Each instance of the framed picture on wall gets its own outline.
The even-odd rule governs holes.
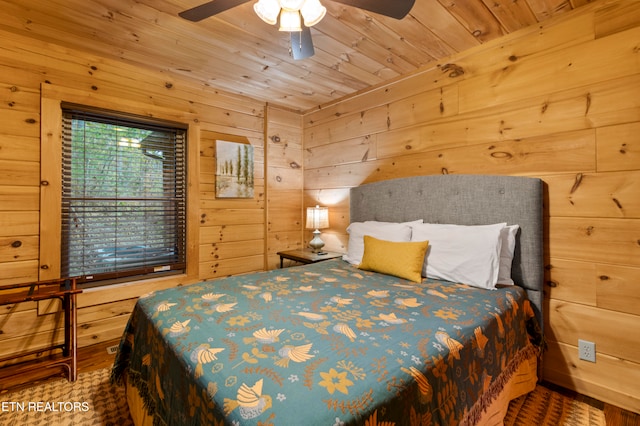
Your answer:
[[[220,140],[216,140],[216,171],[215,175],[216,183],[216,198],[254,198],[254,165],[253,146],[248,143],[243,143]]]

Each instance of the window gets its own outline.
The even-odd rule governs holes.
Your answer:
[[[63,104],[62,201],[62,223],[61,262],[62,276],[79,276],[81,282],[95,282],[101,285],[153,275],[184,272],[186,261],[186,180],[185,165],[186,129],[171,124],[152,122],[147,119],[121,115]]]

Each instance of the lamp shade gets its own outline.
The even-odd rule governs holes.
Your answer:
[[[301,14],[297,11],[291,11],[286,9],[282,9],[280,16],[280,24],[279,31],[294,32],[298,32],[302,31],[301,24]]]
[[[281,9],[292,11],[296,11],[300,10],[305,2],[305,0],[279,0],[279,5],[283,8]]]
[[[300,8],[300,12],[304,19],[305,26],[309,27],[313,26],[322,20],[326,13],[326,8],[321,4],[319,0],[306,0],[301,9]]]
[[[280,5],[278,0],[260,0],[254,4],[254,10],[259,17],[265,22],[271,25],[275,25],[277,22],[278,16],[280,12]]]
[[[307,210],[306,229],[321,229],[329,227],[328,208],[326,207],[314,206],[316,207],[308,207]]]

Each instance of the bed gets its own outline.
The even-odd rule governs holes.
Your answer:
[[[352,187],[350,195],[350,244],[357,224],[374,229],[367,233],[364,258],[354,260],[351,248],[343,259],[197,283],[152,293],[139,299],[123,335],[112,371],[112,381],[126,384],[130,408],[135,424],[178,425],[216,424],[243,425],[330,425],[501,424],[510,400],[534,389],[543,338],[542,315],[543,252],[542,241],[542,182],[536,178],[469,175],[415,176]],[[427,275],[428,262],[442,238],[430,229],[431,225],[464,226],[464,235],[494,233],[496,223],[515,228],[510,275],[514,285],[497,285],[489,289],[439,278],[415,278],[415,269],[406,278],[394,273],[400,263],[424,256],[417,275]],[[389,239],[373,237],[378,228],[393,235]],[[410,239],[393,240],[409,226]],[[426,230],[434,241],[413,238]],[[448,227],[443,235],[453,235]]]

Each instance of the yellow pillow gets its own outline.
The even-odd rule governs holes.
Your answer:
[[[366,235],[363,237],[364,243],[364,252],[362,261],[358,267],[360,269],[372,271],[395,276],[417,282],[421,282],[422,278],[421,274],[425,256],[428,246],[429,241],[403,242],[395,242],[380,240],[370,236]]]

